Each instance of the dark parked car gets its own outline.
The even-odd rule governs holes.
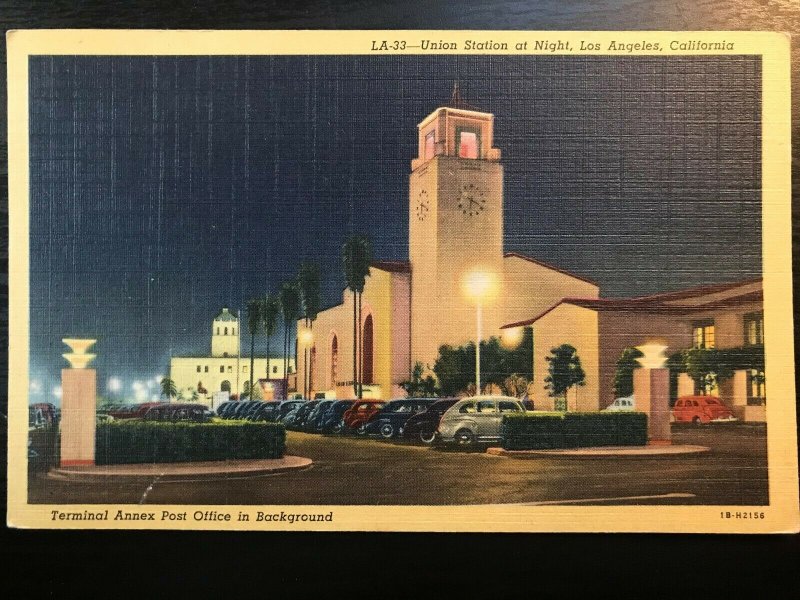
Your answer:
[[[408,419],[415,414],[426,411],[436,400],[430,399],[403,399],[391,401],[371,417],[366,426],[366,433],[370,435],[379,435],[384,438],[390,439],[402,434],[404,426]]]
[[[354,404],[355,400],[340,400],[333,403],[322,418],[319,430],[323,433],[340,433],[344,430],[343,414]]]
[[[285,426],[289,429],[298,431],[302,430],[309,415],[319,401],[313,400],[304,402],[303,404],[289,414],[284,421]]]
[[[238,401],[236,407],[229,412],[227,418],[233,420],[241,420],[245,418],[249,411],[253,410],[256,406],[256,403],[252,401]]]
[[[277,421],[283,422],[290,413],[298,408],[304,404],[304,401],[296,400],[285,400],[280,402],[278,409]]]
[[[254,410],[249,413],[247,419],[251,421],[277,421],[279,402],[269,401],[271,402],[262,402]]]
[[[143,418],[147,411],[152,407],[164,405],[169,403],[155,402],[144,402],[146,403],[134,404],[125,404],[114,410],[107,413],[115,419]]]
[[[303,426],[303,430],[307,432],[313,433],[318,432],[322,419],[331,405],[336,401],[332,400],[321,400],[310,412]]]
[[[427,444],[433,444],[435,437],[435,433],[442,415],[459,400],[456,398],[447,398],[434,401],[425,412],[418,413],[414,415],[407,420],[403,429],[403,437],[411,439],[417,439]]]
[[[240,403],[237,401],[226,401],[219,406],[216,411],[218,416],[224,419],[228,419],[230,414]]]
[[[175,422],[179,421],[202,422],[207,422],[211,420],[213,413],[204,406],[200,404],[178,403],[163,403],[159,406],[154,406],[148,409],[142,418],[147,421]]]

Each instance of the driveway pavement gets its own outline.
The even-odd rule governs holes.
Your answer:
[[[306,470],[265,476],[232,478],[214,481],[78,483],[31,476],[29,490],[31,503],[107,503],[287,505],[296,504],[425,505],[502,503],[519,504],[677,504],[765,505],[768,499],[765,427],[741,424],[712,427],[673,427],[673,442],[711,447],[708,453],[693,456],[626,459],[561,460],[557,458],[519,460],[476,452],[442,451],[419,446],[363,438],[325,436],[288,432],[287,453],[313,459],[313,466]]]

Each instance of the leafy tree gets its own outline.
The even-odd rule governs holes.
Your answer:
[[[417,361],[413,368],[410,380],[402,382],[400,386],[405,390],[409,397],[435,397],[437,394],[437,385],[436,380],[433,375],[429,374],[424,377],[424,366],[421,362]]]
[[[166,397],[168,403],[172,399],[178,397],[178,392],[175,383],[172,379],[168,377],[163,377],[160,383],[161,389],[161,397]]]
[[[551,349],[551,355],[545,358],[549,364],[548,371],[549,375],[545,378],[545,387],[551,397],[564,398],[566,409],[566,398],[568,389],[585,385],[585,373],[581,365],[576,348],[568,344],[563,344]]]
[[[502,386],[503,392],[507,395],[521,398],[526,395],[530,380],[516,373],[511,373],[503,382]]]
[[[251,385],[249,381],[245,381],[243,386],[242,399],[246,398],[250,400],[261,400],[262,398],[261,389],[257,382]]]
[[[366,280],[370,273],[370,266],[372,259],[372,246],[370,241],[366,236],[354,234],[348,237],[343,246],[342,251],[343,267],[348,289],[353,292],[353,378],[355,395],[360,399],[363,391],[360,381],[360,365],[361,315],[361,298],[365,286]]]
[[[703,394],[707,394],[723,380],[731,377],[734,371],[733,366],[725,353],[715,349],[693,348],[683,352],[686,372]]]
[[[313,330],[313,323],[316,319],[321,307],[321,296],[320,269],[318,264],[314,263],[303,263],[300,267],[298,275],[298,282],[302,305],[303,314],[306,326]],[[311,377],[309,361],[309,355],[310,349],[306,347],[304,350],[304,397],[310,396],[310,381]]]
[[[288,392],[288,364],[290,349],[289,333],[291,324],[297,320],[299,316],[301,304],[300,295],[296,279],[284,283],[280,292],[280,300],[281,310],[284,321],[284,345],[283,349],[284,367],[284,376],[285,386]]]
[[[197,390],[191,387],[190,392],[190,400],[193,402],[197,402],[199,399],[199,394]]]
[[[251,390],[253,386],[255,349],[254,342],[256,333],[259,331],[262,319],[261,310],[262,304],[259,299],[250,299],[247,304],[247,324],[251,339],[249,379],[249,386]]]
[[[512,380],[515,385],[521,385],[521,379],[531,380],[533,376],[533,357],[532,353],[533,343],[531,328],[526,328],[522,341],[517,348],[509,349],[502,345],[498,337],[493,337],[488,340],[481,341],[481,372],[483,385],[495,384],[504,390],[508,379],[513,376],[520,378]],[[439,383],[441,396],[454,396],[469,389],[471,383],[474,388],[475,374],[475,343],[471,342],[457,347],[444,345],[439,348],[439,355],[433,368]]]
[[[267,342],[266,349],[267,362],[266,371],[266,377],[270,380],[270,346],[271,338],[274,334],[277,326],[278,317],[281,310],[280,302],[278,298],[268,293],[261,301],[262,331],[265,333]]]
[[[624,349],[616,363],[616,369],[613,382],[615,397],[626,397],[633,394],[633,371],[641,366],[636,359],[645,356],[641,351],[634,347],[630,347]]]

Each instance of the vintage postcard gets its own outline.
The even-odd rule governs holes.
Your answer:
[[[8,36],[10,197],[9,526],[29,528],[97,528],[533,532],[794,532],[799,527],[791,266],[789,38],[776,32],[337,31],[69,31],[12,31]]]

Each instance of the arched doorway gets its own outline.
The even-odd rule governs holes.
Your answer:
[[[373,353],[373,319],[371,314],[366,317],[363,327],[362,342],[362,367],[361,371],[362,375],[361,379],[363,384],[373,384]]]
[[[221,384],[220,390],[224,392],[230,392],[231,390],[231,386],[230,381],[226,380],[224,380]]]
[[[338,337],[334,334],[331,341],[330,358],[330,367],[329,372],[330,382],[329,389],[335,389],[337,381],[338,353]]]

